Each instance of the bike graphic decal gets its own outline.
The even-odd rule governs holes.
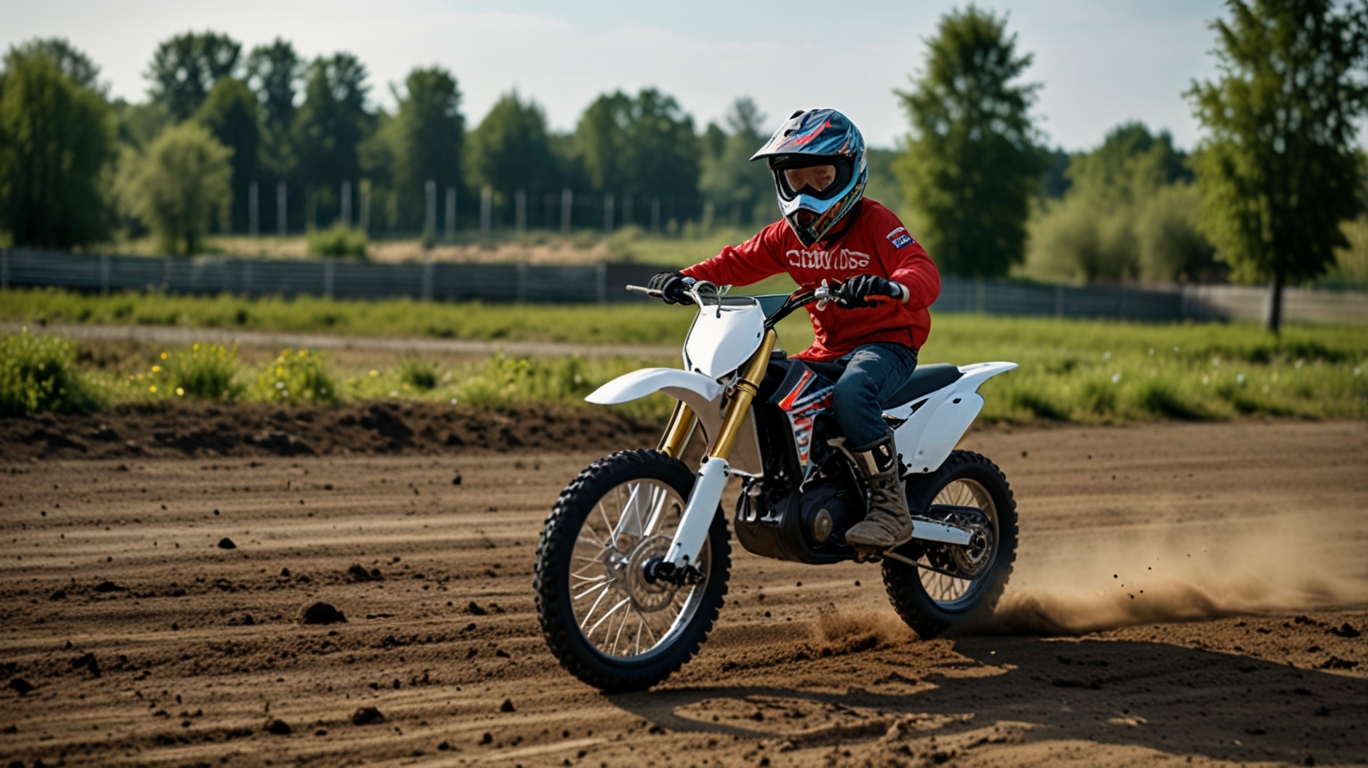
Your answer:
[[[810,450],[815,416],[831,409],[835,385],[831,384],[804,392],[816,377],[813,371],[805,370],[797,384],[778,404],[790,421],[798,451],[800,465],[806,474],[809,466]]]

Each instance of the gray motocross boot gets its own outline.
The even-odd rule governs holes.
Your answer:
[[[851,459],[866,489],[868,498],[868,510],[864,520],[849,529],[845,536],[846,542],[858,550],[882,552],[912,539],[913,526],[899,471],[899,461],[893,446],[893,435],[890,430],[885,437],[866,451],[853,452],[845,444],[846,438],[837,438],[829,441],[832,446],[840,449]]]

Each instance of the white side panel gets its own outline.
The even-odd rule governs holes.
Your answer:
[[[764,327],[764,315],[758,304],[741,306],[709,306],[701,307],[685,343],[685,357],[692,369],[712,379],[721,378],[734,371],[749,359],[761,343]]]
[[[946,459],[982,409],[984,400],[976,391],[987,378],[1018,368],[1017,364],[1009,362],[990,362],[960,367],[961,378],[944,388],[887,411],[888,415],[907,420],[895,430],[895,444],[901,458],[909,473],[927,473],[935,471]]]

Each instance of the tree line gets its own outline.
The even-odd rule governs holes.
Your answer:
[[[145,73],[149,86],[145,102],[111,101],[94,62],[63,39],[38,39],[10,49],[0,72],[0,235],[15,243],[68,249],[108,240],[112,230],[152,233],[167,253],[195,253],[207,232],[297,231],[341,221],[382,234],[435,234],[437,219],[449,219],[454,200],[463,229],[485,210],[503,225],[555,228],[579,193],[575,226],[715,220],[747,228],[777,218],[769,173],[747,159],[768,135],[768,120],[749,98],[737,98],[722,121],[699,129],[675,98],[655,88],[602,94],[589,104],[571,132],[552,131],[535,100],[507,92],[477,125],[467,126],[458,79],[443,67],[417,67],[391,88],[395,109],[377,108],[365,64],[347,51],[306,60],[283,38],[248,51],[226,34],[187,32],[159,43]],[[972,6],[943,15],[908,90],[894,92],[908,115],[909,132],[897,149],[872,151],[870,195],[901,211],[947,275],[989,277],[1013,274],[1087,281],[1240,279],[1273,283],[1275,322],[1281,286],[1322,275],[1347,243],[1342,224],[1363,213],[1363,159],[1354,132],[1368,105],[1368,8],[1327,0],[1228,0],[1226,17],[1213,23],[1220,75],[1185,92],[1205,133],[1192,156],[1175,148],[1170,135],[1135,122],[1118,126],[1092,151],[1071,154],[1046,147],[1033,110],[1041,86],[1023,81],[1032,57],[1020,51],[1004,16]],[[597,213],[585,218],[584,197]]]

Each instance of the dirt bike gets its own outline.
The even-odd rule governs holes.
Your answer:
[[[699,281],[685,291],[699,310],[683,347],[683,369],[647,368],[610,380],[585,400],[611,406],[662,392],[678,400],[657,450],[620,451],[593,462],[564,488],[546,522],[535,556],[536,607],[547,643],[562,665],[581,680],[605,691],[640,690],[661,682],[688,661],[704,642],[724,602],[731,557],[728,524],[720,503],[729,477],[742,481],[732,524],[742,547],[760,556],[812,564],[881,560],[885,589],[899,616],[923,638],[933,637],[993,609],[1012,571],[1018,536],[1016,505],[1004,475],[987,457],[954,448],[982,408],[981,383],[1018,365],[1006,362],[919,366],[886,408],[884,418],[893,429],[914,526],[912,541],[876,555],[858,552],[844,541],[845,532],[865,516],[865,492],[846,453],[827,443],[841,434],[832,413],[832,394],[841,366],[790,359],[776,349],[776,323],[813,301],[821,308],[833,298],[826,285],[798,290],[787,296],[728,296],[726,288]],[[701,428],[704,454],[696,474],[681,460],[687,444]],[[658,297],[658,291],[628,287]]]

